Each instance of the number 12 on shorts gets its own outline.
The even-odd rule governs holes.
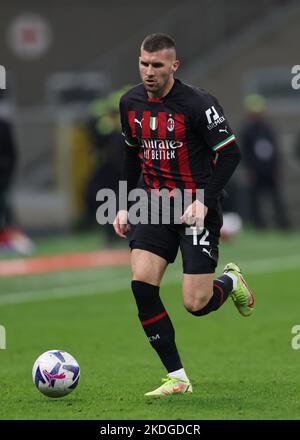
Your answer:
[[[193,245],[199,245],[197,244],[204,246],[210,245],[210,243],[207,239],[209,233],[208,229],[204,228],[202,230],[202,234],[203,235],[199,234],[199,230],[196,226],[192,226],[191,228],[193,232]]]

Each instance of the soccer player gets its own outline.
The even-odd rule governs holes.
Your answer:
[[[192,385],[185,371],[176,346],[174,327],[159,295],[160,285],[167,266],[174,261],[180,247],[183,263],[183,274],[182,295],[185,308],[194,316],[203,316],[220,308],[230,295],[238,311],[244,316],[249,316],[254,310],[254,298],[242,275],[239,265],[228,263],[220,277],[213,279],[218,259],[218,246],[222,217],[220,201],[222,191],[240,160],[240,152],[229,124],[217,99],[203,90],[183,83],[173,76],[179,67],[174,40],[166,34],[153,34],[146,37],[142,43],[139,61],[139,68],[142,82],[123,95],[120,101],[120,115],[126,147],[122,178],[128,182],[128,192],[140,185],[148,191],[166,189],[170,192],[188,190],[195,196],[197,189],[204,189],[204,202],[194,197],[181,216],[181,224],[141,224],[131,226],[127,210],[120,209],[114,221],[114,229],[120,237],[129,239],[131,251],[132,289],[137,305],[139,318],[150,343],[156,351],[167,371],[167,377],[158,388],[145,394],[147,396],[159,396],[192,392]],[[188,226],[192,228],[203,225],[202,233],[197,235],[185,233]]]

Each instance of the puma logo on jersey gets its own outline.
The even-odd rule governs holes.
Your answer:
[[[227,126],[226,125],[225,129],[219,129],[220,134],[221,132],[225,132],[225,133],[229,134],[227,130]]]
[[[142,122],[144,119],[143,117],[140,122],[139,120],[135,118],[134,120],[139,126],[140,124],[141,129],[142,127]]]
[[[212,258],[214,257],[211,255],[212,249],[208,251],[205,247],[204,249],[203,247],[202,252],[208,254],[209,257]]]

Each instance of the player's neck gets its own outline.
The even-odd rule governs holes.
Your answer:
[[[175,77],[171,77],[169,81],[167,83],[164,88],[159,91],[155,93],[149,92],[149,91],[147,92],[150,99],[161,99],[163,98],[169,93],[173,86],[175,81],[174,78]]]

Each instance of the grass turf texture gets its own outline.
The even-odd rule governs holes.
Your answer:
[[[129,272],[128,268],[110,269],[93,269],[0,280],[0,323],[7,328],[7,350],[0,350],[0,419],[7,419],[199,419],[300,419],[300,397],[299,374],[300,352],[291,348],[292,326],[300,324],[298,291],[300,234],[281,235],[276,233],[260,234],[248,232],[232,243],[221,245],[221,259],[217,274],[221,272],[224,263],[232,260],[242,263],[248,281],[256,294],[256,313],[250,318],[241,318],[230,300],[218,311],[200,319],[189,314],[182,308],[180,290],[180,260],[170,267],[161,291],[162,298],[175,326],[177,343],[183,361],[194,387],[194,394],[157,399],[144,398],[143,393],[156,388],[165,372],[144,334],[137,317],[136,307],[129,286]],[[51,399],[40,394],[32,383],[31,370],[35,359],[47,349],[63,349],[74,355],[81,367],[81,378],[77,388],[71,395],[58,399]]]

